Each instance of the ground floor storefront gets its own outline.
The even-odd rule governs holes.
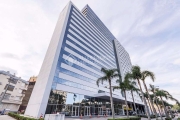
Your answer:
[[[4,109],[8,109],[12,111],[17,112],[19,108],[20,104],[10,103],[1,103],[0,106],[0,111],[3,111]]]
[[[98,97],[91,96],[72,93],[62,91],[52,90],[49,97],[48,102],[45,115],[46,114],[55,114],[59,113],[61,114],[65,114],[66,117],[70,117],[89,116],[108,116],[112,115],[110,99],[107,97],[100,96]],[[115,115],[126,115],[126,111],[124,107],[124,100],[113,99],[114,105]],[[144,107],[145,106],[136,104],[137,112],[140,114],[146,113],[144,111]],[[135,111],[133,104],[130,102],[128,102],[128,106],[129,110],[127,111]]]

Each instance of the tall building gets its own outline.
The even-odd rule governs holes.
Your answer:
[[[31,95],[37,79],[37,77],[33,76],[31,78],[30,76],[29,82],[28,80],[29,84],[27,90],[25,93],[24,97],[22,101],[22,105],[21,103],[19,110],[21,113],[25,112],[27,105],[29,101]]]
[[[0,71],[0,100],[2,100],[2,102],[0,104],[0,111],[4,110],[5,109],[10,109],[10,111],[18,111],[19,108],[22,103],[22,99],[23,99],[29,83],[26,81],[12,74],[9,71],[5,72],[7,71]],[[7,92],[6,90],[7,88]],[[4,94],[5,92],[5,96]]]
[[[60,15],[49,46],[43,63],[35,86],[32,93],[31,97],[24,115],[34,116],[32,117],[38,117],[42,114],[64,113],[68,116],[72,116],[74,117],[82,115],[84,116],[95,115],[111,114],[110,100],[109,95],[108,83],[106,82],[97,86],[96,81],[98,78],[104,76],[100,69],[103,67],[108,69],[115,68],[119,69],[122,77],[122,82],[124,76],[126,72],[130,71],[132,65],[130,59],[129,55],[123,47],[88,5],[84,7],[82,11],[78,10],[73,3],[69,2],[67,6],[63,10]],[[124,114],[124,98],[122,95],[120,90],[114,90],[113,93],[113,98],[115,111],[116,115]],[[134,92],[135,100],[136,104],[139,112],[144,112],[144,106],[138,94]],[[128,103],[131,110],[132,108],[132,98],[130,93],[128,91]],[[114,79],[112,85],[117,85]]]

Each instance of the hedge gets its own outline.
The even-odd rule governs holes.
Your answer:
[[[138,117],[148,118],[148,116],[146,115],[138,115]],[[152,118],[156,118],[156,116],[154,115],[149,116]]]
[[[19,114],[12,113],[8,113],[8,115],[16,119],[17,120],[45,120],[42,118],[38,119],[25,117],[24,116],[20,116]]]
[[[173,120],[170,118],[165,118],[165,120]]]
[[[111,119],[113,118],[107,120],[141,120],[141,118],[139,117],[130,117],[128,118],[119,118]]]

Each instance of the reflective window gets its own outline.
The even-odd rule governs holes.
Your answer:
[[[109,98],[103,99],[103,98],[87,96],[88,95],[83,95],[75,93],[71,93],[63,91],[55,90],[51,90],[51,92],[48,100],[48,104],[46,110],[46,114],[51,114],[62,113],[66,115],[67,116],[78,116],[83,115],[81,116],[86,116],[93,115],[91,116],[98,115],[102,115],[106,114],[107,115],[111,115],[111,107]],[[122,115],[122,103],[115,101],[114,100],[115,113],[118,115]]]

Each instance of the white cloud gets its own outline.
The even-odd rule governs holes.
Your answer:
[[[144,69],[150,70],[154,72],[156,76],[156,80],[155,84],[166,90],[171,91],[171,93],[175,93],[179,86],[179,82],[180,78],[179,74],[180,68],[180,47],[179,49],[180,42],[179,37],[180,39],[180,6],[179,1],[165,0],[151,1],[133,0],[126,0],[122,1],[118,0],[79,0],[71,0],[79,9],[83,8],[88,3],[90,6],[115,36],[123,45],[129,53],[133,64],[138,64]],[[59,13],[69,1],[63,0],[39,1],[8,0],[4,1],[1,1],[0,8],[0,49],[0,69],[9,70],[13,72],[27,80],[33,75],[38,75],[42,62],[53,32]],[[180,101],[180,95],[175,95]],[[148,78],[147,83],[152,83]]]
[[[175,59],[173,63],[177,65],[180,65],[180,59],[176,59],[176,61]]]

